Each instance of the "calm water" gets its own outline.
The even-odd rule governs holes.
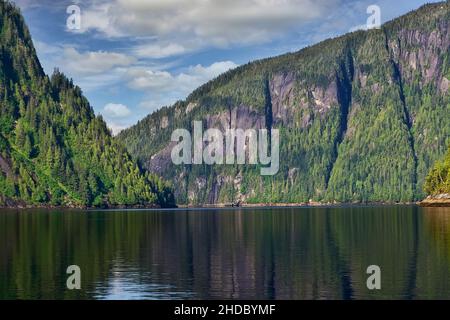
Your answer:
[[[209,210],[129,211],[84,211],[0,210],[0,299],[285,299],[428,299],[433,298],[450,299],[450,209],[440,208],[424,209],[412,206],[392,207],[305,208]],[[381,266],[382,289],[375,292],[366,288],[366,268],[373,264]],[[80,291],[66,290],[66,268],[70,265],[80,265],[82,286]]]

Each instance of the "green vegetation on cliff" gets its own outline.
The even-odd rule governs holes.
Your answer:
[[[425,186],[424,188],[426,193],[430,195],[445,194],[445,193],[450,194],[450,146],[445,158],[441,161],[438,161],[431,170],[429,174],[426,179]]]
[[[436,160],[443,156],[450,141],[450,18],[449,1],[428,5],[373,30],[356,32],[309,47],[297,52],[250,63],[225,73],[196,90],[187,99],[153,113],[133,127],[122,132],[118,137],[127,147],[129,151],[143,166],[173,181],[178,203],[218,203],[237,202],[258,203],[324,201],[354,202],[408,202],[423,198],[422,188],[430,168]],[[275,128],[280,130],[280,170],[276,176],[262,177],[258,167],[237,165],[217,166],[190,165],[176,166],[170,163],[170,138],[173,131],[179,128],[191,129],[193,120],[202,120],[205,128]]]
[[[0,0],[0,205],[69,205],[74,206],[173,205],[174,199],[171,191],[165,183],[156,176],[143,171],[134,163],[125,148],[113,138],[102,118],[95,115],[93,110],[79,88],[57,70],[50,78],[44,74],[36,55],[29,32],[18,9],[7,2]]]

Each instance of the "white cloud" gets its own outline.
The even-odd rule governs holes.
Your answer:
[[[140,57],[145,58],[149,58],[158,59],[173,56],[179,55],[185,53],[190,50],[179,44],[170,43],[166,45],[155,44],[143,45],[137,46],[134,50],[135,54]]]
[[[165,69],[171,68],[179,62],[174,61],[163,63],[152,61],[139,60],[133,56],[115,52],[101,51],[81,51],[74,47],[51,45],[37,41],[36,45],[37,51],[42,57],[47,71],[52,72],[53,67],[58,67],[78,84],[84,91],[91,92],[100,88],[112,86],[125,82],[129,88],[140,91],[149,91],[154,94],[171,92],[179,98],[183,98],[197,87],[224,72],[237,66],[236,64],[230,61],[217,62],[207,67],[200,65],[190,66],[183,72],[174,75]],[[149,46],[139,48],[142,55],[157,57],[174,54],[178,51],[183,51],[183,47],[172,44],[165,47]]]
[[[117,68],[110,71],[101,74],[89,75],[78,75],[71,72],[67,72],[68,76],[74,79],[76,84],[80,86],[84,90],[82,91],[93,92],[97,90],[107,88],[109,89],[114,86],[120,85],[123,80],[125,73],[126,75],[127,69],[125,68]],[[61,71],[65,71],[64,67]]]
[[[85,75],[101,74],[112,70],[117,67],[126,67],[136,62],[135,58],[131,56],[119,53],[100,51],[90,51],[82,53],[78,52],[74,47],[65,47],[63,54],[63,61],[61,61],[61,65],[68,70],[76,74]]]
[[[126,106],[122,104],[109,103],[103,107],[103,114],[105,117],[112,118],[123,118],[129,116],[131,113],[130,109]]]
[[[188,74],[195,77],[202,82],[207,82],[204,80],[209,80],[229,70],[237,67],[238,65],[231,61],[223,61],[214,63],[208,67],[203,67],[202,65],[198,65],[189,68]]]
[[[145,110],[146,113],[155,111],[165,106],[172,106],[175,102],[179,100],[175,97],[162,94],[155,93],[150,96],[147,100],[143,100],[138,106],[140,109]]]
[[[186,71],[176,74],[165,71],[156,71],[141,67],[131,68],[128,73],[129,83],[129,87],[135,90],[146,92],[147,99],[141,102],[139,107],[153,111],[163,106],[167,106],[171,105],[178,100],[186,97],[195,89],[208,81],[229,70],[238,66],[232,61],[215,62],[209,66],[198,65],[189,67]]]
[[[49,44],[38,40],[34,40],[33,42],[36,50],[39,54],[46,55],[52,55],[61,53],[61,47]]]
[[[87,51],[81,52],[75,47],[60,45],[53,45],[39,41],[34,41],[37,52],[47,73],[52,73],[54,68],[56,67],[69,76],[74,79],[76,84],[80,86],[85,91],[92,91],[104,87],[112,86],[122,81],[129,67],[139,61],[131,55],[113,52],[103,51]]]
[[[106,123],[111,130],[113,135],[117,135],[121,131],[129,127],[132,122],[129,116],[132,114],[131,110],[127,106],[123,104],[115,103],[107,103],[103,108],[101,112],[103,116]]]
[[[144,92],[147,98],[138,105],[143,110],[152,111],[164,106],[172,105],[176,101],[184,98],[195,89],[201,85],[223,73],[238,66],[233,62],[229,61],[215,62],[209,66],[196,65],[188,68],[183,72],[175,74],[162,70],[154,70],[144,67],[130,67],[127,72],[125,77],[128,81],[128,85],[131,89]],[[121,104],[109,103],[103,107],[102,114],[115,135],[116,134],[129,126],[129,117],[132,113],[130,109],[126,106]]]
[[[189,67],[186,72],[184,72],[174,75],[166,71],[156,71],[150,70],[144,67],[140,67],[130,68],[127,75],[129,79],[129,87],[135,90],[155,90],[169,92],[182,92],[186,95],[194,89],[224,72],[225,72],[238,66],[235,63],[230,61],[225,61],[221,62],[217,62],[207,67],[199,65]]]
[[[111,10],[113,7],[110,1],[93,1],[90,5],[87,10],[83,8],[81,11],[81,30],[68,30],[69,32],[78,33],[82,33],[91,30],[98,30],[110,37],[118,37],[126,35],[116,28],[117,24],[116,24],[114,16],[110,14]]]
[[[193,41],[202,42],[206,45],[227,46],[234,43],[243,44],[268,42],[276,36],[300,27],[302,23],[318,17],[325,12],[331,12],[339,1],[334,0],[192,0],[99,0],[94,2],[86,9],[82,11],[82,31],[94,30],[108,37],[132,36],[143,37],[153,36],[163,41],[169,39],[174,40],[178,43],[185,41]],[[156,47],[149,51],[159,53]],[[170,50],[166,48],[161,46],[161,51]]]
[[[138,90],[161,90],[170,91],[175,80],[175,78],[169,72],[165,71],[157,71],[149,70],[144,67],[135,67],[137,68],[130,69],[127,74],[130,80],[128,84],[131,89]]]
[[[117,135],[118,134],[123,130],[129,127],[129,125],[122,125],[111,121],[107,121],[107,125],[109,129],[111,129],[113,135]]]

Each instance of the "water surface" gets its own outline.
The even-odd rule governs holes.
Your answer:
[[[369,206],[365,207],[191,210],[116,211],[12,210],[0,210],[0,299],[301,299],[450,299],[450,208],[421,208],[413,206]],[[66,267],[77,264],[81,269],[82,290],[72,292],[66,288]],[[382,273],[382,290],[368,291],[366,270],[369,265],[379,265]]]

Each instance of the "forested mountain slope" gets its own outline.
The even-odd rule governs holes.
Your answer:
[[[173,181],[178,203],[219,203],[238,202],[257,203],[306,202],[311,200],[327,202],[407,202],[422,198],[425,177],[436,160],[443,156],[450,141],[450,18],[448,1],[428,5],[383,25],[381,29],[354,32],[296,52],[247,64],[222,75],[193,92],[187,99],[153,113],[133,127],[121,133],[118,138],[126,145],[130,153],[148,169]],[[274,176],[260,176],[259,166],[231,165],[172,165],[170,154],[173,146],[170,142],[172,132],[179,128],[191,129],[194,120],[202,120],[204,128],[217,128],[223,131],[228,128],[275,128],[280,130],[280,171]]]
[[[425,192],[430,195],[433,196],[441,194],[450,194],[450,147],[445,157],[445,158],[440,161],[436,162],[426,179],[425,188]]]
[[[141,170],[132,160],[125,148],[112,137],[104,121],[95,115],[91,107],[79,88],[57,70],[50,78],[45,75],[39,62],[28,30],[18,9],[8,2],[0,0],[0,206],[28,205],[83,206],[134,206],[173,205],[173,194],[162,180]]]

